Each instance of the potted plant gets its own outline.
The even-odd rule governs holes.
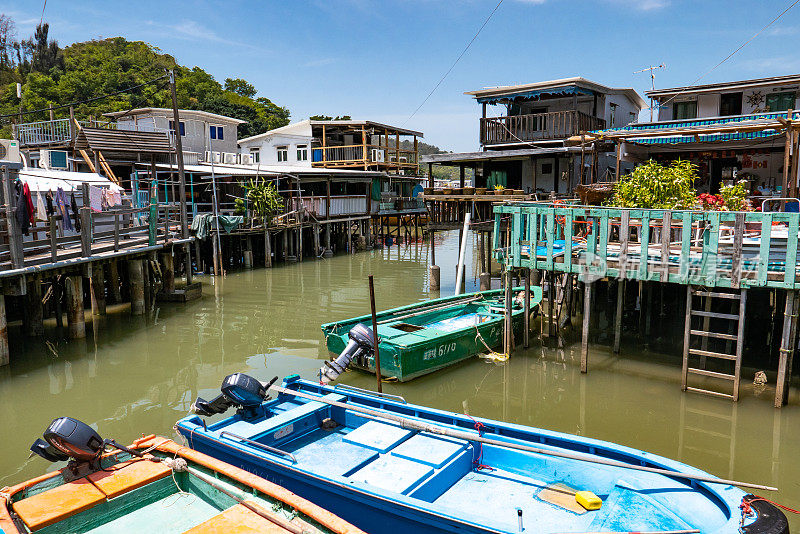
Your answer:
[[[475,190],[475,194],[478,195],[485,195],[487,192],[487,188],[483,187],[476,187]]]
[[[475,188],[473,187],[464,187],[463,190],[462,194],[467,195],[474,195],[475,193]]]
[[[494,187],[494,192],[493,190],[494,195],[502,195],[506,194],[505,187],[499,184]]]
[[[452,187],[444,187],[442,190],[442,194],[447,195],[452,195],[454,190],[453,189]]]
[[[427,196],[433,194],[434,188],[430,187],[424,187],[423,190],[423,194]]]
[[[458,195],[464,194],[463,193],[463,188],[457,187],[459,188],[453,188],[453,194]]]
[[[513,190],[513,194],[516,195],[524,195],[524,190],[515,190],[517,189]]]

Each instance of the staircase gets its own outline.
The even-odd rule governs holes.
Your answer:
[[[719,288],[709,290],[689,285],[687,289],[687,297],[682,374],[682,390],[700,393],[729,399],[738,401],[742,352],[744,340],[744,326],[747,289],[725,291]],[[732,394],[689,386],[690,376],[701,376],[732,382]],[[733,361],[734,374],[708,370],[706,365],[709,358],[719,360]],[[731,313],[713,311],[715,301],[730,302]],[[725,346],[717,351],[708,350],[709,341],[714,339],[726,341]],[[728,324],[727,332],[711,331],[710,326],[712,319],[717,324]],[[700,339],[700,348],[693,348],[692,339]]]

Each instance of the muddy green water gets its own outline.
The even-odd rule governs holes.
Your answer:
[[[378,308],[392,307],[440,296],[427,290],[428,244],[413,244],[292,265],[229,274],[219,281],[205,276],[203,299],[186,305],[162,305],[153,324],[132,318],[124,305],[113,309],[98,325],[98,334],[80,342],[65,342],[50,325],[45,340],[28,340],[11,324],[12,364],[0,370],[0,488],[53,469],[41,458],[28,459],[28,447],[54,417],[68,415],[90,422],[103,435],[126,443],[147,432],[173,436],[172,423],[186,414],[195,396],[214,396],[224,375],[242,370],[263,380],[292,373],[311,378],[327,355],[319,324],[369,312],[368,274],[375,274]],[[649,352],[641,338],[627,336],[620,356],[612,355],[607,341],[593,344],[590,354],[590,373],[581,376],[575,332],[567,332],[565,338],[544,343],[535,337],[530,350],[516,352],[507,364],[495,364],[475,359],[404,384],[384,384],[384,391],[404,396],[411,402],[611,441],[681,460],[720,476],[778,486],[782,491],[773,497],[790,506],[800,507],[800,399],[794,391],[788,407],[773,409],[771,388],[760,393],[746,385],[739,403],[680,392],[680,345],[661,347],[661,352]],[[436,257],[442,268],[442,295],[453,294],[458,232],[437,236]],[[352,371],[342,381],[362,387],[374,388],[375,378]],[[467,290],[475,290],[477,283],[474,263],[468,267]],[[800,530],[800,521],[792,520],[793,530]],[[660,335],[658,320],[651,337]]]

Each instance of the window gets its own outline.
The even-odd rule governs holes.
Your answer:
[[[719,115],[724,116],[741,115],[742,111],[742,99],[743,93],[739,92],[735,93],[728,93],[720,95],[720,108]]]
[[[260,149],[256,148],[251,148],[250,150],[250,154],[252,158],[252,162],[255,163],[259,163],[260,161]]]
[[[288,161],[288,147],[286,146],[279,146],[275,148],[277,149],[277,158],[278,162],[284,162]]]
[[[308,159],[308,152],[307,145],[297,145],[297,161],[307,161]]]
[[[211,139],[223,140],[224,138],[223,131],[223,127],[221,126],[210,126],[210,135]]]
[[[180,134],[181,136],[185,136],[186,135],[185,130],[185,124],[182,120],[179,123]],[[174,132],[175,130],[174,125],[174,121],[170,119],[169,124],[169,129]]]
[[[766,95],[766,106],[769,111],[774,112],[786,111],[795,107],[796,92],[791,92],[775,93]]]
[[[673,120],[693,119],[697,117],[697,101],[688,101],[686,102],[675,102],[674,107]]]

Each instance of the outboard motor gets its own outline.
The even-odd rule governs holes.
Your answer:
[[[255,415],[256,410],[264,401],[268,399],[267,392],[278,377],[274,377],[269,383],[264,384],[255,378],[241,373],[235,373],[225,377],[221,387],[221,394],[210,401],[198,397],[191,407],[192,411],[197,414],[205,417],[223,413],[230,407],[237,407],[238,413],[247,416]]]
[[[88,462],[94,464],[108,445],[138,457],[143,456],[139,452],[117,444],[113,439],[104,439],[93,429],[88,425],[76,419],[68,417],[61,417],[52,421],[43,434],[43,439],[37,439],[30,448],[32,452],[51,462],[65,461],[71,459],[79,463]]]
[[[375,343],[375,338],[371,329],[362,323],[359,323],[349,331],[349,342],[339,356],[330,362],[326,361],[324,366],[320,370],[320,382],[327,384],[337,379],[354,359],[361,360],[366,367],[366,361],[370,354],[374,351]]]

